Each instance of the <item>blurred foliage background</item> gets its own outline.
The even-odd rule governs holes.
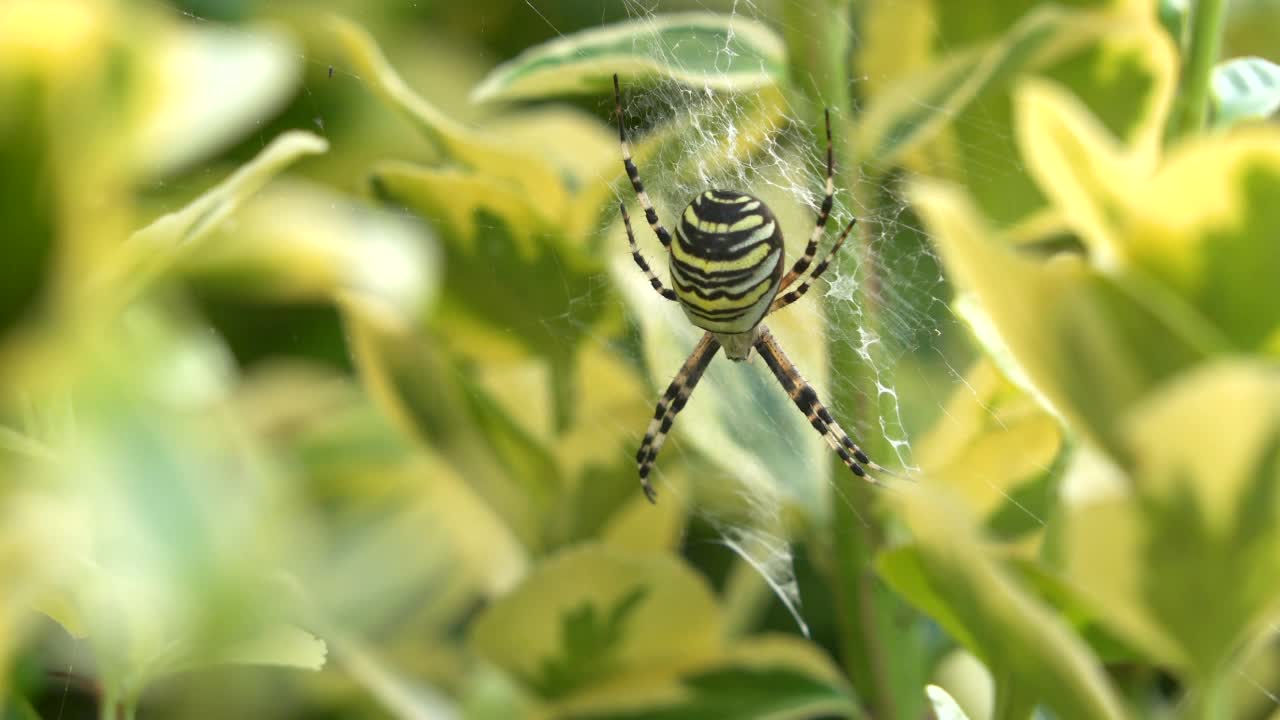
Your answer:
[[[1280,644],[1280,212],[1280,4],[1271,0],[984,0],[701,0],[694,2],[235,0],[0,0],[0,718],[782,718],[1280,718]],[[691,192],[712,181],[760,189],[788,228],[793,258],[806,236],[820,174],[819,118],[832,107],[840,181],[838,216],[864,220],[821,290],[769,323],[867,452],[907,477],[885,489],[854,483],[761,367],[717,364],[688,406],[659,465],[657,506],[639,493],[633,455],[656,399],[697,338],[677,310],[660,306],[627,256],[616,201],[631,202],[612,126],[611,73],[625,77],[639,163],[668,223]],[[645,250],[663,275],[662,249],[641,226]]]

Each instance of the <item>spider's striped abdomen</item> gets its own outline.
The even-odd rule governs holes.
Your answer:
[[[690,320],[696,326],[718,333],[747,333],[761,321],[778,290],[783,268],[783,241],[779,226],[771,211],[760,200],[744,193],[729,191],[706,191],[698,196],[686,207],[677,226],[676,239],[671,243],[670,269],[676,295]]]

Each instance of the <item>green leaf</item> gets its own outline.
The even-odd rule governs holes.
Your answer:
[[[1271,200],[1280,189],[1280,134],[1272,127],[1254,128],[1226,135],[1211,135],[1184,144],[1157,169],[1143,155],[1119,150],[1082,104],[1051,86],[1030,83],[1019,92],[1020,141],[1033,174],[1089,248],[1092,264],[1135,285],[1152,308],[1201,347],[1247,351],[1268,350],[1280,329],[1280,306],[1273,302],[1274,279],[1280,272],[1280,247],[1260,239],[1280,234],[1280,212]],[[1206,187],[1201,180],[1207,176],[1219,179]]]
[[[372,396],[401,427],[406,436],[440,450],[528,549],[544,547],[548,540],[545,524],[560,493],[562,478],[552,454],[473,381],[468,381],[454,359],[449,356],[436,336],[386,321],[382,314],[349,297],[342,307],[356,364]]]
[[[459,709],[456,702],[439,690],[411,677],[378,655],[374,648],[358,640],[350,638],[340,638],[333,642],[336,660],[347,674],[369,692],[385,709],[396,717],[418,719],[459,717]]]
[[[51,273],[60,227],[58,207],[60,185],[57,180],[54,150],[46,133],[48,121],[41,84],[32,78],[13,81],[0,74],[0,188],[0,217],[6,218],[5,266],[0,272],[0,337],[39,305],[43,298],[46,279]]]
[[[860,156],[880,167],[887,168],[898,162],[902,156],[934,136],[936,132],[962,112],[986,88],[1031,64],[1068,30],[1068,14],[1056,7],[1042,7],[1028,14],[997,43],[983,49],[960,51],[940,59],[925,70],[896,83],[877,96],[861,119],[858,138]]]
[[[324,139],[308,132],[290,131],[279,136],[251,161],[238,169],[227,178],[179,211],[164,215],[131,236],[126,244],[110,257],[110,261],[90,278],[86,293],[102,293],[110,302],[121,303],[135,296],[168,271],[186,254],[196,249],[223,222],[281,171],[301,157],[326,152],[329,144]]]
[[[1274,549],[1280,541],[1280,386],[1273,367],[1254,362],[1228,360],[1207,365],[1174,379],[1126,415],[1122,425],[1135,462],[1131,494],[1102,498],[1070,507],[1065,538],[1067,576],[1094,607],[1100,619],[1157,660],[1188,670],[1202,683],[1212,683],[1217,673],[1233,666],[1230,657],[1266,628],[1280,594],[1280,569]],[[1201,601],[1209,592],[1213,602]]]
[[[575,720],[721,720],[766,718],[777,720],[830,717],[834,714],[847,717],[853,707],[847,696],[831,685],[786,667],[743,668],[731,666],[690,674],[682,678],[681,689],[692,697],[677,703],[657,703],[642,710],[618,710],[610,712],[574,713],[566,716]]]
[[[507,137],[500,135],[489,136],[465,127],[447,116],[409,88],[387,61],[372,38],[357,25],[341,18],[333,18],[331,22],[338,37],[359,74],[385,103],[405,117],[433,146],[439,156],[439,164],[474,172],[488,182],[504,187],[509,191],[527,198],[532,214],[544,220],[558,220],[564,217],[568,206],[568,191],[561,172],[533,147],[513,145]]]
[[[880,552],[875,559],[876,571],[895,592],[903,597],[923,613],[934,620],[947,634],[961,646],[972,649],[976,648],[979,644],[962,619],[950,608],[946,599],[931,583],[921,551],[917,545],[911,544],[891,548]]]
[[[290,667],[298,669],[319,670],[325,666],[327,651],[326,642],[293,625],[276,625],[258,629],[253,636],[218,649],[210,654],[193,658],[187,663],[168,668],[173,672],[194,670],[219,665],[245,665]]]
[[[402,215],[361,202],[321,186],[299,181],[280,181],[252,197],[234,214],[234,222],[219,230],[216,236],[182,260],[182,269],[202,281],[205,286],[240,299],[247,296],[278,302],[331,301],[340,296],[356,298],[366,306],[407,327],[423,322],[438,293],[442,273],[439,247],[421,225]]]
[[[27,699],[17,696],[7,691],[0,684],[0,718],[7,720],[42,720],[39,714]]]
[[[659,555],[637,555],[595,545],[581,545],[546,560],[514,590],[483,612],[472,627],[471,642],[478,655],[508,671],[545,698],[561,698],[608,683],[654,681],[671,677],[719,657],[722,650],[719,610],[705,581],[677,559]]]
[[[1272,116],[1280,107],[1280,66],[1265,59],[1257,57],[1244,57],[1222,62],[1214,68],[1211,80],[1211,88],[1213,107],[1213,124],[1218,127],[1228,127],[1248,119],[1262,119]]]
[[[78,348],[77,360],[55,386],[32,394],[32,406],[44,412],[63,407],[73,409],[74,424],[44,433],[59,462],[24,464],[19,475],[26,490],[7,521],[22,527],[31,540],[51,548],[39,556],[52,576],[27,575],[37,606],[48,610],[73,633],[83,632],[106,691],[131,701],[157,676],[211,664],[251,662],[313,668],[323,662],[323,643],[289,625],[297,609],[276,574],[295,560],[301,521],[290,502],[296,498],[261,459],[224,404],[231,370],[226,352],[208,332],[189,330],[177,314],[137,302],[122,319],[103,331],[111,340]]]
[[[599,680],[616,671],[615,655],[624,636],[625,624],[648,592],[644,587],[637,587],[620,598],[612,607],[603,609],[598,617],[596,607],[588,602],[572,609],[562,617],[561,631],[562,655],[546,659],[535,676],[526,680],[541,696],[553,699],[560,698],[578,688]]]
[[[1060,470],[1058,461],[1065,449],[1060,423],[1034,399],[1006,380],[989,360],[980,360],[965,373],[964,382],[954,391],[935,426],[917,442],[913,456],[924,476],[939,479],[961,496],[974,516],[989,518],[990,528],[1006,540],[1042,529]]]
[[[1027,11],[1024,4],[993,6],[980,13],[943,3],[934,4],[939,18],[914,20],[937,23],[938,38],[909,36],[905,61],[897,38],[867,49],[862,61],[889,74],[892,82],[882,79],[875,87],[858,141],[864,155],[881,171],[905,160],[918,169],[967,184],[983,214],[998,227],[1053,224],[1055,218],[1045,215],[1046,199],[1028,179],[1015,142],[1012,91],[1022,77],[1035,76],[1056,79],[1087,100],[1112,132],[1151,156],[1159,148],[1164,116],[1173,93],[1177,69],[1176,55],[1168,39],[1142,3],[1081,3],[1077,5],[1113,8],[1083,10],[1041,5]]]
[[[741,15],[719,15],[707,13],[681,13],[645,18],[570,34],[528,50],[492,71],[473,93],[473,98],[482,101],[529,99],[561,94],[606,92],[612,88],[612,74],[617,73],[627,85],[664,79],[696,87],[725,91],[750,91],[782,82],[786,75],[785,49],[780,38],[769,27]]]
[[[1061,717],[1124,718],[1123,708],[1095,656],[1061,619],[1020,585],[993,557],[964,513],[937,488],[910,489],[894,499],[896,507],[917,540],[913,563],[907,564],[903,556],[890,556],[888,580],[910,593],[909,598],[927,612],[941,606],[940,620],[946,628],[959,627],[958,639],[992,669],[993,675],[1024,696],[1029,692]],[[909,584],[902,582],[904,568],[912,568]]]
[[[634,694],[614,693],[610,698],[606,692],[560,705],[557,709],[561,716],[578,720],[615,718],[620,719],[660,718],[666,720],[746,720],[759,718],[775,720],[855,716],[857,710],[846,684],[828,659],[813,645],[792,636],[771,635],[757,637],[735,645],[724,658],[684,673],[670,685]]]
[[[478,325],[496,342],[517,342],[525,351],[550,359],[558,428],[569,426],[576,389],[573,385],[573,364],[581,342],[605,316],[605,305],[592,295],[600,269],[584,252],[571,244],[557,225],[541,222],[529,198],[489,178],[457,171],[427,169],[399,163],[386,163],[376,168],[372,180],[374,191],[387,204],[409,208],[430,222],[444,243],[446,268],[440,322],[447,327],[463,326],[464,333]]]
[[[1076,256],[1063,255],[1046,262],[1018,255],[999,242],[979,219],[972,206],[958,193],[933,185],[919,185],[913,197],[935,236],[949,274],[958,285],[972,291],[998,334],[1055,414],[1091,437],[1118,459],[1125,459],[1117,424],[1124,411],[1162,380],[1208,356],[1217,347],[1176,321],[1157,298],[1150,298],[1148,285],[1095,271]]]

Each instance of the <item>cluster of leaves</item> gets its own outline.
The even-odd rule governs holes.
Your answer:
[[[0,13],[0,209],[11,241],[0,286],[0,713],[33,716],[72,679],[89,690],[102,717],[131,716],[140,704],[180,716],[1028,717],[1037,706],[1062,717],[1136,717],[1176,703],[1205,717],[1227,717],[1240,680],[1277,680],[1268,640],[1280,589],[1280,132],[1256,118],[1275,113],[1280,69],[1254,57],[1203,72],[1216,132],[1182,120],[1202,23],[1143,1],[782,3],[784,33],[741,15],[679,14],[591,29],[529,50],[480,79],[473,98],[503,110],[480,129],[410,88],[361,25],[305,10],[279,18],[297,28],[306,47],[276,30],[187,24],[160,7],[104,0],[14,0]],[[681,422],[699,429],[663,460],[662,503],[651,507],[638,491],[631,457],[653,399],[692,344],[693,331],[633,270],[617,223],[614,188],[626,188],[605,118],[559,105],[502,104],[610,91],[610,75],[744,97],[722,156],[749,160],[799,112],[835,105],[842,164],[889,188],[908,171],[912,205],[957,290],[952,306],[982,352],[916,451],[916,488],[878,498],[870,522],[853,528],[827,452],[758,367],[716,367]],[[333,153],[273,181],[289,165],[331,144],[311,133],[285,132],[217,184],[171,213],[137,190],[198,165],[283,103],[304,72],[358,92],[347,128],[331,127]],[[824,309],[805,304],[771,326],[810,376],[851,376],[847,334],[806,332]],[[773,576],[759,567],[795,554],[811,639],[774,620]],[[679,118],[636,143],[642,165],[684,137]],[[219,666],[282,665],[319,671],[274,676],[255,670],[222,692]],[[731,546],[718,561],[681,542],[704,533]],[[786,198],[768,198],[787,226],[804,227],[806,214]],[[342,53],[334,68],[300,67],[300,58]],[[824,308],[828,322],[841,323],[845,297]],[[866,388],[853,388],[836,405],[855,409]],[[699,519],[735,518],[730,534]]]
[[[1064,717],[1125,717],[1163,706],[1197,718],[1257,713],[1258,687],[1236,692],[1253,671],[1266,675],[1279,588],[1272,581],[1279,482],[1280,400],[1275,351],[1280,325],[1274,294],[1276,216],[1263,199],[1276,192],[1280,131],[1258,119],[1273,113],[1275,66],[1258,60],[1229,61],[1213,69],[1213,134],[1180,124],[1194,82],[1196,37],[1180,57],[1180,24],[1160,25],[1150,4],[1120,2],[1079,9],[1039,8],[1020,17],[994,41],[952,61],[966,81],[956,85],[945,62],[912,77],[919,93],[932,90],[935,104],[955,109],[939,131],[917,122],[915,131],[941,133],[922,146],[904,131],[872,133],[877,143],[902,142],[907,164],[934,179],[914,181],[910,194],[958,290],[954,307],[985,351],[942,421],[918,450],[927,485],[894,505],[910,531],[912,541],[883,553],[877,563],[883,577],[985,664],[995,680],[995,713],[1020,718],[1039,704]],[[1172,691],[1118,670],[1133,667],[1159,668],[1177,681]],[[1223,83],[1246,68],[1259,69],[1258,82]],[[1196,30],[1217,29],[1199,7]],[[879,127],[901,127],[902,116],[890,112]]]

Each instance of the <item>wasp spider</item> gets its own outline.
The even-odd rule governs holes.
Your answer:
[[[708,190],[695,197],[683,211],[674,238],[660,222],[632,160],[625,129],[618,77],[613,75],[620,141],[624,167],[652,230],[669,253],[669,270],[674,289],[665,287],[639,251],[625,204],[619,203],[633,258],[658,293],[670,301],[678,301],[691,323],[707,331],[661,397],[636,456],[642,488],[652,503],[657,496],[647,477],[675,419],[718,350],[723,347],[727,356],[734,361],[748,360],[753,349],[758,352],[798,408],[855,475],[873,482],[864,468],[888,472],[870,460],[843,431],[761,320],[801,298],[826,269],[857,221],[851,218],[831,249],[796,288],[787,290],[808,270],[815,257],[834,201],[833,159],[829,111],[826,116],[826,181],[823,201],[803,256],[784,274],[784,250],[782,234],[774,215],[760,199],[738,191]]]

